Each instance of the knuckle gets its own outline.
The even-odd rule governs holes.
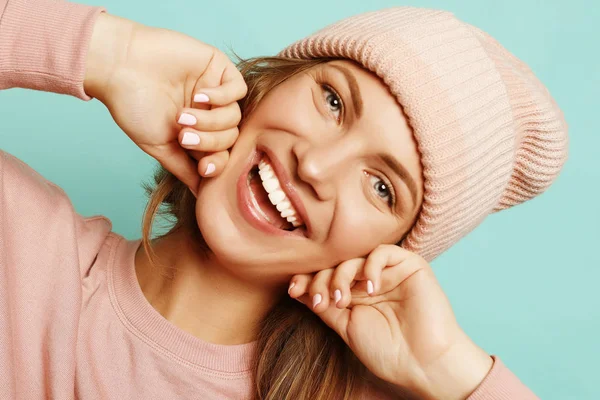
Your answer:
[[[237,139],[238,135],[237,129],[231,129],[226,131],[221,135],[219,135],[220,143],[219,141],[220,147],[221,147],[225,149],[230,147],[234,144]]]
[[[331,285],[332,287],[336,286],[335,287],[342,285],[346,282],[348,281],[348,276],[340,272],[339,272],[335,274],[334,275],[331,280]]]
[[[237,125],[241,121],[242,115],[241,110],[238,103],[236,102],[230,104],[232,104],[232,114],[231,118],[233,123],[233,125]]]
[[[298,288],[299,287],[301,290],[305,291],[310,281],[310,277],[308,277],[305,275],[296,275],[293,279],[293,280]]]
[[[241,85],[240,86],[240,91],[238,97],[241,98],[245,97],[246,96],[248,92],[248,88],[247,84],[243,81],[243,78],[240,73],[240,78],[242,81]]]
[[[396,247],[394,246],[396,245],[383,244],[379,244],[373,252],[379,255],[382,255],[386,253],[391,250],[392,246]]]
[[[217,129],[218,125],[218,120],[213,117],[210,116],[210,113],[207,118],[204,118],[202,124],[202,128],[205,130],[213,131]]]
[[[218,151],[215,155],[216,159],[223,164],[227,163],[229,159],[229,152],[226,150],[222,151]]]
[[[200,143],[203,149],[209,151],[213,149],[215,144],[215,138],[210,135],[209,135],[203,134],[205,135],[202,135]]]

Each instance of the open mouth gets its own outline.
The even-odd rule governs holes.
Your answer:
[[[304,222],[283,189],[282,185],[273,168],[268,157],[263,152],[258,163],[248,172],[247,183],[251,198],[255,208],[267,222],[279,229],[287,231],[293,231],[297,229],[302,229],[306,226]]]

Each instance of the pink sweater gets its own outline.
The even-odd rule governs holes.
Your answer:
[[[111,231],[111,222],[103,217],[84,218],[76,213],[65,193],[13,156],[0,151],[0,399],[154,399],[199,398],[204,400],[248,399],[251,391],[251,359],[255,344],[228,346],[206,343],[179,329],[161,316],[146,300],[138,284],[134,268],[134,254],[141,242],[127,240]],[[94,21],[101,9],[54,0],[0,0],[0,89],[22,87],[68,94],[89,100],[83,89],[85,58]],[[521,400],[538,399],[502,363],[499,358],[495,357],[491,372],[468,400]],[[373,392],[368,398],[381,398]]]

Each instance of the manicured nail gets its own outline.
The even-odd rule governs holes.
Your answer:
[[[367,285],[367,292],[369,295],[373,293],[374,291],[374,286],[372,281],[370,280],[368,280]]]
[[[194,96],[194,102],[199,103],[206,103],[210,101],[209,96],[203,93],[199,93]]]
[[[215,165],[213,163],[209,163],[205,172],[205,175],[209,175],[213,173],[216,169]]]
[[[197,122],[197,120],[193,115],[185,113],[182,113],[178,121],[179,124],[184,125],[192,126],[196,124]]]
[[[295,285],[295,282],[292,282],[289,286],[288,290],[288,294],[289,294]]]
[[[196,134],[192,132],[185,132],[181,143],[184,145],[195,145],[199,144],[200,141],[200,137]]]
[[[336,304],[341,300],[342,296],[341,291],[338,289],[337,288],[334,292],[334,300]]]
[[[320,304],[322,300],[322,298],[321,294],[315,294],[313,297],[313,308],[314,308]]]

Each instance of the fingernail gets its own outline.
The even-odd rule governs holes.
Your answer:
[[[295,282],[292,282],[289,286],[288,290],[288,294],[289,294],[295,285]]]
[[[370,280],[368,280],[367,285],[367,292],[369,295],[373,293],[374,291],[374,286],[372,281]]]
[[[200,137],[196,134],[192,132],[185,132],[181,142],[184,145],[195,145],[199,144],[200,141]]]
[[[209,175],[213,173],[216,169],[215,165],[213,163],[209,163],[205,172],[205,175]]]
[[[322,298],[321,294],[315,294],[313,297],[313,308],[314,308],[320,304],[322,299]]]
[[[342,296],[341,291],[338,289],[334,291],[334,300],[336,304],[341,300]]]
[[[199,93],[194,96],[194,102],[199,103],[206,103],[210,101],[209,96],[203,93]]]
[[[182,113],[178,121],[179,124],[184,125],[192,126],[196,124],[197,122],[197,120],[193,115],[185,113]]]

